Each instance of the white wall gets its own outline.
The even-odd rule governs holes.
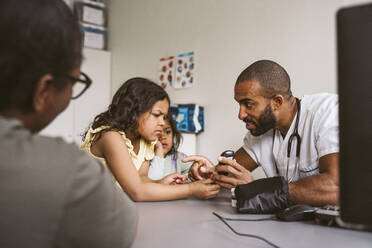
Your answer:
[[[69,106],[50,123],[46,128],[42,130],[41,134],[44,135],[63,138],[68,142],[74,142],[79,145],[81,145],[82,141],[81,135],[89,126],[96,115],[106,110],[111,100],[111,82],[110,71],[111,53],[107,51],[97,50],[86,48],[83,50],[84,60],[81,69],[84,72],[92,79],[92,84],[83,95],[76,99],[70,101]]]
[[[197,151],[214,160],[225,149],[238,149],[242,144],[243,137],[246,132],[244,125],[237,117],[238,106],[233,99],[233,87],[238,74],[251,63],[259,59],[271,59],[280,63],[291,75],[293,93],[298,96],[318,92],[336,92],[335,14],[338,7],[367,1],[325,0],[199,0],[110,0],[110,16],[109,47],[112,52],[112,79],[114,92],[128,77],[141,76],[156,80],[159,58],[195,50],[196,55],[195,72],[195,87],[191,89],[175,90],[168,91],[174,103],[183,103],[196,102],[205,107],[205,132],[199,135]]]

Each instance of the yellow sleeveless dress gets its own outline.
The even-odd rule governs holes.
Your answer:
[[[153,159],[154,155],[154,148],[156,142],[148,142],[141,138],[140,143],[140,148],[138,154],[134,153],[134,148],[130,140],[128,139],[123,131],[118,131],[118,132],[124,140],[129,152],[129,154],[137,170],[139,170],[143,162],[149,160]],[[99,159],[108,169],[106,158],[98,157],[92,154],[90,149],[92,142],[96,136],[103,130],[109,128],[109,126],[102,126],[95,129],[90,128],[86,135],[85,139],[80,148],[84,150],[93,157]]]

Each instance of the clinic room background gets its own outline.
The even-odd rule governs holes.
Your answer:
[[[95,100],[89,113],[82,110],[85,106],[77,104],[67,109],[66,116],[73,107],[78,115],[93,116],[107,107],[99,105],[110,101],[113,94],[123,82],[132,77],[139,76],[157,81],[159,62],[160,58],[191,51],[195,51],[194,87],[186,89],[167,89],[173,103],[197,103],[204,107],[205,131],[197,135],[195,151],[211,159],[215,162],[220,153],[227,149],[237,150],[243,143],[243,138],[246,133],[245,125],[238,119],[238,104],[234,101],[233,88],[237,77],[242,70],[255,61],[261,59],[271,59],[282,65],[289,73],[292,84],[292,91],[295,96],[301,97],[305,94],[320,92],[337,92],[336,75],[336,33],[335,13],[341,7],[365,3],[369,1],[354,0],[208,0],[107,0],[109,29],[107,33],[108,51],[103,55],[89,49],[84,50],[86,60],[83,66],[91,71],[100,82],[94,82],[96,90]],[[262,171],[256,171],[255,177],[265,176]],[[79,129],[80,125],[74,124],[75,129]],[[72,0],[65,0],[71,4]],[[87,125],[82,122],[81,127]]]

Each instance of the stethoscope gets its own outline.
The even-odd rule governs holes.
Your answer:
[[[297,160],[299,159],[301,142],[301,137],[298,132],[298,126],[300,117],[301,107],[300,101],[298,98],[294,98],[296,99],[297,107],[297,113],[294,130],[290,136],[288,141],[287,154],[287,159],[286,176],[286,180],[291,183],[298,169],[298,165]],[[296,141],[296,156],[295,167],[290,178],[289,177],[289,164],[292,145],[295,139]],[[279,170],[274,157],[274,161],[276,169],[277,174],[279,175]],[[275,130],[274,128],[273,135],[273,146],[274,144],[275,134]]]

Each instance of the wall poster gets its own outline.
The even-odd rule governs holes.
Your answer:
[[[170,86],[172,85],[174,75],[174,56],[170,56],[172,57],[162,58],[160,59],[159,74],[159,78],[158,76],[159,83],[163,89],[165,89]]]
[[[193,87],[194,83],[194,67],[195,59],[194,52],[188,52],[190,53],[179,54],[175,59],[175,77],[173,87],[176,88],[188,88]]]

